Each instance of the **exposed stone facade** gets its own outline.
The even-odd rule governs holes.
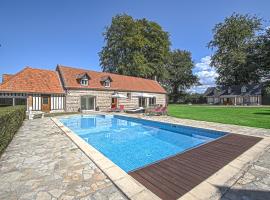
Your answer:
[[[87,95],[96,97],[95,98],[95,107],[102,111],[108,110],[111,107],[112,95],[115,91],[109,90],[108,91],[104,90],[103,91],[99,90],[67,90],[66,99],[66,111],[69,112],[74,112],[78,111],[81,107],[81,96],[87,96]],[[134,97],[134,94],[139,92],[117,92],[126,96],[127,96],[127,93],[131,93],[131,98],[123,99],[118,99],[118,105],[124,105],[124,108],[127,109],[137,108],[139,106],[139,102],[138,97]],[[151,93],[151,95],[155,96],[156,98],[156,104],[160,104],[164,106],[166,105],[166,94]],[[147,106],[149,103],[149,98],[147,98]]]

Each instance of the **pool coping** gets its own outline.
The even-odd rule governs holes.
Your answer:
[[[219,198],[227,191],[220,191],[214,186],[225,186],[229,188],[241,177],[249,165],[259,157],[266,149],[270,144],[270,137],[257,136],[263,139],[257,143],[235,159],[208,178],[179,198],[177,200],[187,200],[192,199],[196,200],[201,199],[214,199]],[[83,151],[87,156],[91,158],[96,165],[108,176],[111,180],[127,197],[131,199],[161,199],[132,177],[115,164],[108,158],[101,153],[65,126],[55,117],[50,117],[60,129]],[[143,117],[129,116],[131,115],[117,113],[111,115],[120,115],[128,117],[149,120],[159,122],[172,123],[170,124],[188,126],[190,125],[172,122],[168,122],[160,120],[150,119]],[[210,127],[208,129],[218,131],[224,132],[224,130],[213,129]],[[228,133],[234,133],[242,135],[246,135],[239,133],[233,132],[229,129]],[[91,114],[95,114],[107,114],[109,113],[98,112],[97,112]],[[207,129],[206,127],[194,126],[189,126],[192,127]],[[77,115],[81,115],[81,114],[74,114]],[[89,114],[82,114],[85,115]]]

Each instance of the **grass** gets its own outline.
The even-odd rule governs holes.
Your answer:
[[[270,129],[270,107],[237,107],[229,106],[231,107],[219,106],[193,105],[182,105],[170,104],[168,110],[169,115],[174,117],[181,118],[191,119],[203,121],[216,122],[227,124],[232,124],[246,126],[263,128]]]

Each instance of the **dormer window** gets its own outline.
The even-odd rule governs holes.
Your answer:
[[[103,76],[103,78],[102,76],[100,80],[102,85],[107,88],[110,87],[111,87],[112,78],[109,76]]]
[[[243,93],[246,93],[247,88],[244,86],[241,88],[241,92]]]
[[[81,79],[80,84],[83,86],[88,86],[88,79]]]
[[[110,82],[111,81],[108,80],[104,81],[104,87],[110,87]]]
[[[84,86],[88,86],[89,84],[90,76],[85,72],[86,73],[78,74],[76,78],[78,82],[79,84],[80,82],[80,85]]]
[[[228,90],[229,95],[232,91],[230,87],[229,86]]]

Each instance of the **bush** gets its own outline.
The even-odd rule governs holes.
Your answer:
[[[26,112],[25,106],[16,106],[12,107],[1,107],[0,110],[0,156],[4,151],[5,149],[11,141],[14,135],[20,127],[22,124],[25,118],[25,110]]]

